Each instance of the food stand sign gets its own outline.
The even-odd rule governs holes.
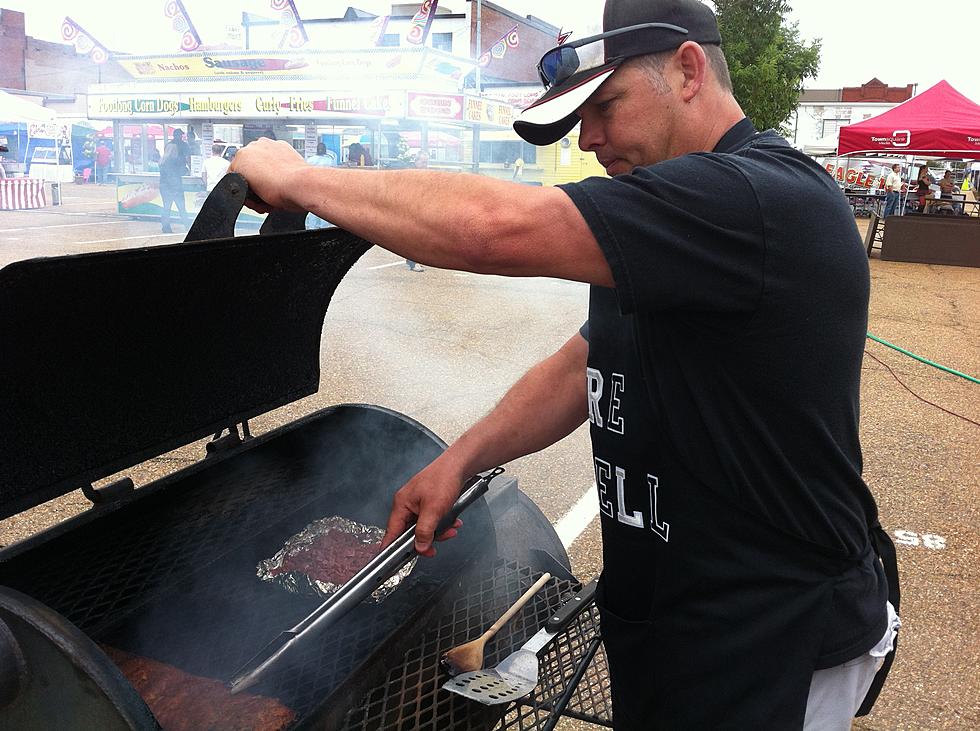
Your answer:
[[[248,51],[130,57],[115,58],[136,80],[154,79],[263,77],[273,78],[296,77],[347,79],[361,77],[414,76],[424,69],[453,79],[461,78],[465,66],[451,56],[433,55],[430,49],[387,49],[366,53],[355,53],[336,51],[277,52],[273,51],[252,52]]]
[[[464,117],[465,121],[476,124],[482,124],[507,128],[511,128],[514,120],[513,106],[505,102],[495,101],[474,97],[466,97],[464,110]]]
[[[414,118],[461,121],[463,117],[463,95],[445,95],[408,92],[408,116]]]
[[[203,118],[234,117],[243,118],[282,117],[291,118],[295,117],[318,118],[326,116],[377,117],[403,115],[405,108],[404,95],[400,93],[386,94],[359,94],[351,92],[307,92],[279,93],[271,92],[250,94],[222,93],[198,95],[172,95],[151,97],[120,94],[89,95],[89,119],[150,118]]]

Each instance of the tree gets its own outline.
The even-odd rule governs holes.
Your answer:
[[[774,128],[787,134],[784,124],[797,107],[805,79],[815,77],[819,68],[821,40],[817,39],[808,45],[802,41],[796,23],[787,23],[785,17],[792,8],[786,0],[714,0],[725,55],[728,61],[735,95],[746,114],[758,129]]]

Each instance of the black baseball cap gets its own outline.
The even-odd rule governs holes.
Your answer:
[[[536,145],[550,145],[567,134],[579,120],[576,111],[624,61],[632,57],[672,50],[689,40],[704,44],[721,44],[721,39],[714,13],[699,0],[607,0],[604,8],[602,33],[560,45],[548,51],[539,62],[538,71],[547,91],[514,121],[514,130],[525,140]]]

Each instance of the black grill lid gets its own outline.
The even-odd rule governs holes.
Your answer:
[[[332,229],[23,261],[0,269],[0,518],[6,517],[239,422],[315,392],[319,383],[319,344],[324,314],[337,284],[370,245],[345,231]]]

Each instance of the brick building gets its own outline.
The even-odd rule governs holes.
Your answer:
[[[807,89],[801,94],[798,109],[786,124],[792,131],[790,141],[799,148],[811,154],[828,154],[836,148],[838,132],[841,127],[876,116],[913,97],[916,91],[916,84],[893,87],[874,77],[863,85],[833,89]]]
[[[87,91],[90,84],[131,80],[131,76],[113,60],[97,65],[87,56],[78,54],[72,45],[41,40],[25,35],[25,13],[0,8],[0,87],[13,93],[22,92],[21,96],[29,96],[60,113],[85,117],[87,106]]]

